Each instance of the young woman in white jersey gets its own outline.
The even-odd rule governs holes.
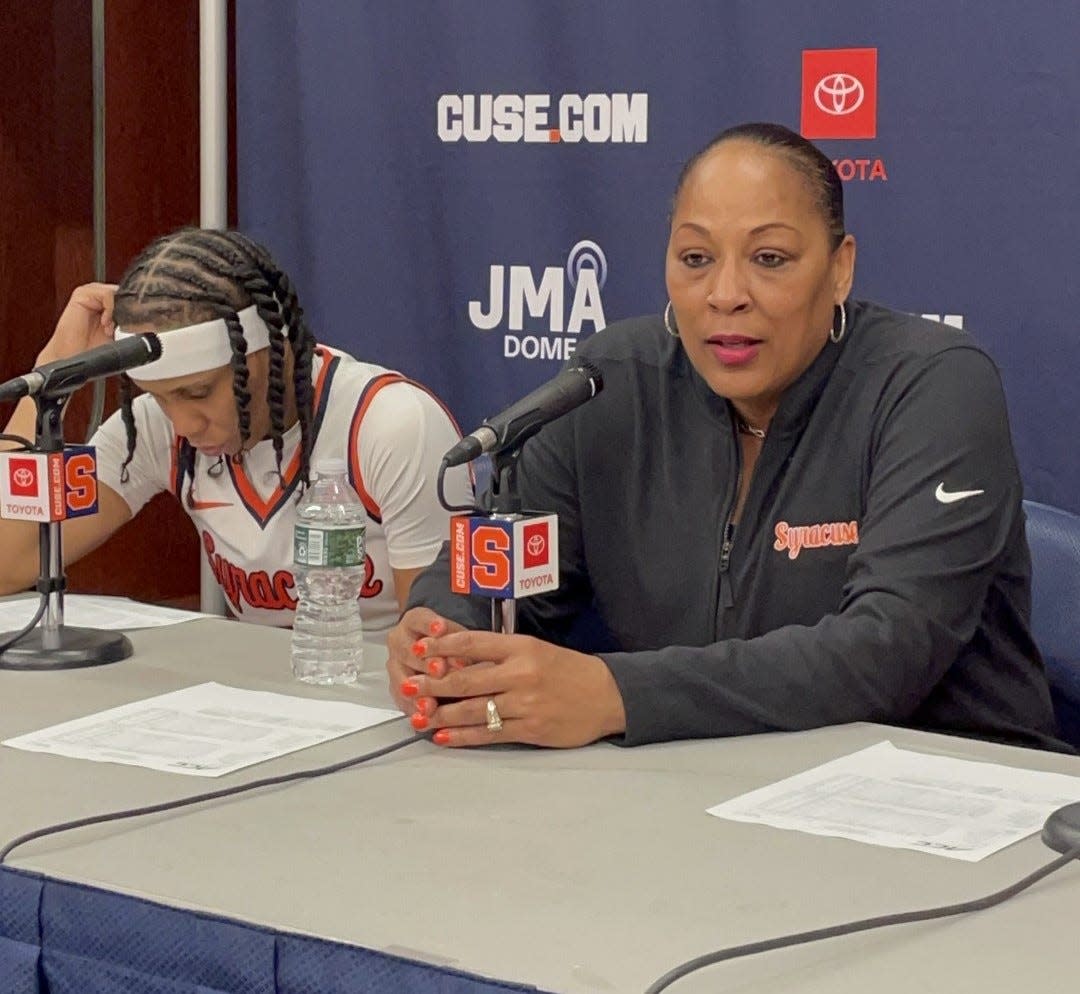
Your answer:
[[[130,333],[155,332],[162,336],[163,357],[121,378],[121,409],[96,432],[100,513],[64,523],[65,560],[72,562],[96,548],[161,490],[172,490],[194,522],[204,555],[238,619],[277,625],[291,625],[295,603],[291,552],[296,503],[321,458],[345,459],[351,481],[367,509],[367,571],[360,597],[367,632],[379,638],[397,619],[414,576],[434,558],[448,531],[448,516],[436,500],[435,475],[441,455],[460,437],[456,425],[436,397],[406,377],[315,343],[290,280],[264,248],[238,232],[185,229],[156,240],[134,260],[118,285],[90,284],[76,289],[37,363],[68,357]],[[37,572],[37,529],[33,524],[5,521],[0,522],[0,594],[25,589]],[[33,401],[23,400],[5,430],[9,433],[33,437]],[[462,503],[469,493],[469,479],[460,472],[445,482],[451,503]]]

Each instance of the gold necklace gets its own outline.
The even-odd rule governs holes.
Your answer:
[[[764,440],[766,436],[766,429],[758,428],[751,425],[740,415],[736,415],[736,425],[738,432],[752,436],[760,440]]]

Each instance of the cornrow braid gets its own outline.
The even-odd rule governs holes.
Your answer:
[[[285,382],[285,329],[280,305],[262,272],[255,271],[246,280],[245,287],[251,295],[261,315],[271,331],[269,342],[269,374],[267,384],[267,400],[271,423],[271,433],[279,482],[284,486],[282,470],[283,454],[283,441],[286,397]]]
[[[119,377],[119,387],[121,418],[125,428],[126,440],[126,456],[121,466],[120,479],[121,483],[127,483],[130,477],[129,466],[134,456],[137,433],[132,404],[133,400],[133,384],[129,376],[125,373]]]
[[[314,392],[312,382],[312,374],[315,345],[315,338],[305,328],[305,334],[296,338],[289,336],[294,358],[294,388],[298,418],[301,428],[301,462],[300,477],[303,488],[310,486],[310,463],[314,440]]]
[[[242,452],[250,438],[250,405],[251,395],[248,389],[249,371],[246,360],[247,344],[242,327],[235,311],[223,316],[224,318],[232,350],[231,365],[233,376],[233,393],[236,404],[241,441]]]
[[[283,303],[283,308],[290,331],[289,339],[294,355],[294,391],[297,398],[297,407],[301,428],[301,438],[304,455],[305,474],[302,478],[306,487],[310,482],[307,470],[314,441],[312,368],[315,349],[317,343],[306,322],[302,306],[287,274],[275,268],[271,280],[276,293]]]
[[[270,336],[269,376],[267,387],[267,399],[271,423],[272,439],[279,482],[284,487],[285,483],[282,471],[285,404],[285,344],[281,335],[276,333]]]
[[[184,498],[189,508],[194,506],[194,490],[196,450],[186,438],[181,438],[177,455],[177,473],[176,478],[178,491],[182,489],[186,478],[188,481],[188,487]]]
[[[301,493],[310,485],[310,461],[314,440],[314,394],[312,382],[312,368],[316,341],[306,324],[302,308],[288,276],[280,269],[266,250],[237,231],[220,233],[251,259],[268,286],[272,297],[280,311],[280,323],[274,329],[286,331],[294,359],[293,386],[298,419],[301,429],[301,455],[299,475],[302,486]]]
[[[255,305],[260,316],[271,331],[269,338],[269,371],[266,397],[271,423],[271,436],[279,482],[284,486],[283,461],[286,399],[285,376],[285,336],[287,329],[282,313],[282,306],[264,272],[263,259],[269,255],[244,239],[237,244],[229,236],[234,233],[208,232],[209,238],[214,241],[222,256],[228,258],[237,273],[245,273],[244,287]]]

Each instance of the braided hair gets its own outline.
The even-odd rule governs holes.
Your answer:
[[[310,458],[313,442],[313,391],[311,379],[315,340],[308,327],[291,281],[263,247],[237,231],[185,228],[157,239],[135,258],[124,274],[116,291],[114,316],[118,325],[167,323],[183,325],[223,319],[230,341],[233,385],[242,449],[250,439],[251,420],[247,345],[237,313],[252,304],[271,331],[267,401],[278,476],[282,479],[283,441],[286,404],[286,339],[293,356],[293,389],[301,431],[299,476],[302,491],[310,484]],[[136,428],[132,410],[132,382],[125,374],[120,387],[121,415],[126,430],[127,452],[121,470],[121,481],[126,482],[136,443]],[[196,451],[186,438],[180,438],[177,455],[177,492],[188,478],[187,502],[192,502]]]

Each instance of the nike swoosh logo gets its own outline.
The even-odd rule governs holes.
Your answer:
[[[208,501],[192,500],[188,506],[192,510],[205,510],[224,507],[229,507],[233,506],[232,502],[224,502]]]
[[[983,494],[985,490],[946,491],[943,482],[937,486],[934,495],[937,501],[943,504],[950,504],[975,496]]]

